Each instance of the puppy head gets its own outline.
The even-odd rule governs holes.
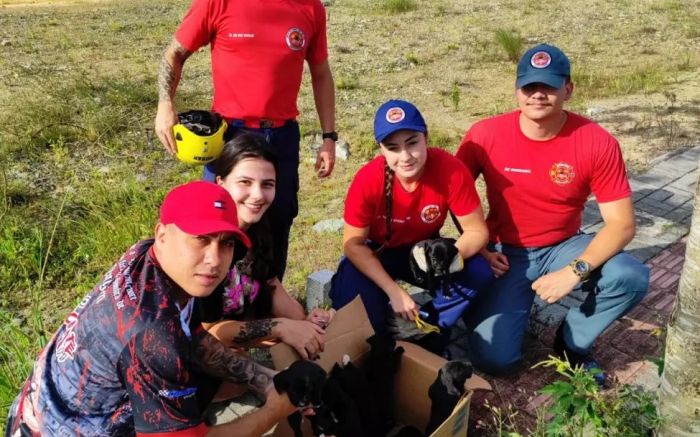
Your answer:
[[[439,238],[430,241],[426,249],[426,257],[429,263],[432,267],[434,277],[441,277],[454,272],[462,270],[463,266],[463,261],[455,244],[455,239]]]
[[[386,357],[390,356],[396,346],[396,342],[390,333],[381,333],[373,335],[366,340],[370,345],[370,356],[377,356]]]
[[[471,363],[464,361],[455,360],[453,361],[449,361],[439,370],[439,378],[449,394],[455,396],[460,396],[464,393],[466,380],[472,376],[473,370]]]
[[[312,362],[303,360],[294,362],[286,369],[280,372],[273,377],[273,383],[276,390],[280,393],[287,393],[292,404],[298,407],[318,406],[321,402],[321,395],[324,382],[326,379],[326,372],[318,365]]]

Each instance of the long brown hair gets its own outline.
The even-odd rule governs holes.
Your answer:
[[[273,288],[268,284],[273,268],[275,255],[273,250],[273,246],[270,219],[266,212],[258,222],[250,225],[246,232],[252,243],[252,247],[243,258],[235,262],[240,274],[248,275],[259,283],[260,287],[258,295],[250,307],[246,307],[244,317],[251,316],[258,317],[270,315],[272,307],[272,296]],[[277,156],[269,146],[264,137],[252,132],[240,132],[225,144],[222,154],[214,161],[210,165],[217,177],[223,179],[231,173],[238,163],[246,159],[260,159],[272,164],[275,170],[275,178],[278,173]]]

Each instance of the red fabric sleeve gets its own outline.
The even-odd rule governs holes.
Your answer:
[[[365,228],[370,226],[378,203],[381,203],[381,198],[384,180],[383,173],[377,175],[378,171],[383,170],[383,158],[377,158],[360,169],[355,176],[348,191],[345,202],[344,220],[349,225],[360,228]],[[381,160],[381,165],[377,165],[377,160]]]
[[[196,427],[177,431],[161,433],[147,433],[137,432],[136,435],[138,437],[201,437],[205,436],[208,432],[209,428],[205,424],[201,424]]]
[[[314,13],[315,23],[314,34],[311,40],[305,57],[308,62],[312,64],[320,64],[328,59],[327,29],[326,16],[326,11],[320,0],[314,1]]]
[[[474,185],[474,180],[469,169],[463,163],[449,155],[447,156],[451,159],[446,159],[445,166],[449,173],[448,198],[448,205],[451,211],[457,216],[464,216],[474,211],[480,204],[480,199]]]
[[[478,126],[473,126],[465,135],[456,154],[456,156],[468,169],[471,175],[474,180],[481,174],[484,151],[482,146],[475,139],[475,130],[478,130]]]
[[[219,2],[215,0],[193,0],[190,8],[183,19],[175,33],[175,39],[186,49],[190,52],[194,52],[211,41],[214,33],[214,25],[217,15],[215,4]]]
[[[625,165],[619,144],[611,135],[606,144],[596,158],[593,167],[593,175],[591,181],[591,190],[599,203],[609,202],[625,198],[631,196],[631,189],[627,177]]]

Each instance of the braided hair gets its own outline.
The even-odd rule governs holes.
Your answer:
[[[385,207],[386,233],[385,241],[378,251],[382,249],[388,244],[392,235],[392,227],[393,219],[392,221],[393,205],[393,190],[394,172],[385,161],[384,172],[384,185]]]

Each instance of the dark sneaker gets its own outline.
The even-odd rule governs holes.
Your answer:
[[[606,388],[608,379],[606,374],[602,368],[599,363],[589,356],[585,361],[583,361],[580,365],[591,374],[593,378],[599,387],[600,388]]]
[[[606,388],[608,378],[601,365],[589,355],[584,355],[576,352],[568,348],[563,338],[563,322],[557,330],[553,346],[554,351],[560,358],[569,362],[572,367],[581,366],[590,373],[591,373],[598,386],[601,388]]]

